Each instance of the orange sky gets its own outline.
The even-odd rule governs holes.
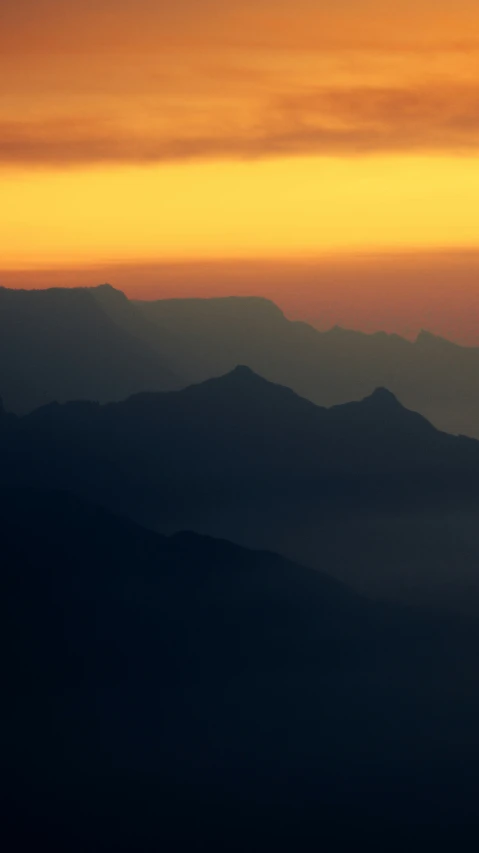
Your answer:
[[[467,260],[479,246],[479,80],[479,6],[476,0],[335,0],[175,0],[4,0],[0,5],[0,266],[4,278],[17,270],[90,269],[103,264],[137,266],[205,261],[325,258],[389,253],[394,271],[399,271],[398,253],[461,251]],[[368,290],[372,317],[375,303],[395,302],[401,282],[392,274]],[[310,292],[310,303],[302,299],[301,310],[311,313],[322,294]],[[39,281],[33,272],[21,280],[31,285]],[[285,300],[288,286],[284,281],[278,290]],[[455,279],[451,276],[449,293],[453,301]],[[477,268],[470,264],[471,282]]]

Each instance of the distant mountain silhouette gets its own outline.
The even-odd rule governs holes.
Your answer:
[[[31,484],[72,490],[164,533],[187,528],[247,545],[274,550],[290,558],[324,570],[367,592],[413,599],[478,606],[479,514],[479,442],[442,433],[416,413],[406,410],[390,392],[380,388],[363,401],[325,409],[297,396],[292,390],[271,383],[240,366],[227,375],[177,392],[137,395],[124,402],[105,405],[83,402],[46,406],[25,417],[0,419],[0,481],[7,485]]]
[[[329,406],[363,398],[379,386],[386,386],[409,408],[419,411],[439,428],[454,433],[479,437],[479,348],[464,348],[423,331],[414,342],[380,332],[372,335],[336,328],[322,333],[305,323],[288,321],[277,306],[265,298],[181,299],[134,303],[147,318],[156,324],[166,342],[171,362],[178,374],[194,383],[228,372],[238,364],[246,364],[269,380],[288,386],[319,405]]]
[[[54,289],[42,291],[19,291],[0,288],[0,390],[8,409],[21,413],[53,400],[65,401],[73,398],[96,399],[102,401],[121,399],[140,390],[161,390],[177,387],[179,383],[161,350],[161,336],[156,328],[153,335],[148,335],[149,324],[123,295],[107,285],[96,289]]]
[[[437,427],[452,433],[479,437],[479,348],[464,348],[423,331],[414,343],[382,332],[371,335],[335,328],[322,333],[305,323],[288,321],[278,307],[266,299],[247,297],[163,300],[152,302],[131,301],[108,284],[94,288],[39,291],[13,291],[0,288],[0,391],[9,410],[22,414],[48,402],[86,399],[112,402],[142,391],[171,390],[227,373],[241,363],[273,382],[289,387],[319,405],[330,406],[364,398],[380,385],[391,390],[406,407],[422,413]]]
[[[479,350],[461,348],[423,331],[414,344],[386,334],[368,336],[335,328],[326,333],[287,320],[276,306],[264,299],[175,300],[135,303],[107,284],[97,288],[35,292],[0,290],[0,519],[0,630],[2,634],[2,702],[0,794],[0,844],[3,850],[48,850],[52,853],[149,853],[190,850],[209,851],[369,849],[459,850],[476,839],[479,786],[478,688],[479,616],[479,441],[439,431],[479,433],[477,385]]]
[[[353,845],[373,834],[405,833],[411,842],[424,832],[428,839],[457,841],[475,822],[479,763],[477,661],[479,630],[475,621],[366,601],[321,574],[264,553],[185,533],[166,539],[67,494],[18,490],[0,491],[1,603],[4,661],[2,673],[2,837],[9,830],[16,849],[130,851],[195,849],[198,841],[208,849],[250,850],[252,837],[274,850],[309,849],[328,839]]]

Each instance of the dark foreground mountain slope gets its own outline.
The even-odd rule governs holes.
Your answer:
[[[11,411],[24,412],[51,401],[80,398],[106,401],[123,398],[141,390],[163,390],[176,387],[178,382],[161,350],[161,336],[156,329],[154,335],[148,335],[149,324],[123,295],[109,287],[100,287],[92,291],[87,289],[32,291],[17,291],[0,288],[0,385],[5,403]]]
[[[177,373],[191,382],[199,382],[232,370],[237,364],[244,364],[271,381],[293,388],[296,392],[320,405],[329,406],[364,397],[380,386],[388,387],[407,407],[420,412],[439,428],[454,433],[479,437],[479,349],[462,347],[425,332],[413,343],[398,336],[381,333],[370,335],[338,328],[322,333],[305,323],[288,321],[274,303],[260,298],[224,298],[220,299],[181,299],[134,303],[149,321],[156,323]]]
[[[478,598],[479,530],[479,442],[438,432],[424,418],[403,408],[389,392],[380,389],[363,401],[325,410],[255,375],[247,368],[237,368],[231,374],[175,393],[139,395],[119,404],[76,403],[47,406],[21,419],[5,415],[0,421],[1,483],[53,486],[82,494],[164,533],[187,528],[247,545],[275,550],[290,558],[325,570],[362,590],[416,600],[451,602],[456,598],[458,605],[476,606]]]
[[[0,493],[2,564],[0,575],[3,643],[2,766],[3,849],[93,850],[98,851],[317,849],[365,843],[420,850],[423,844],[475,839],[479,764],[477,662],[478,628],[466,620],[367,602],[320,574],[266,553],[252,553],[228,544],[184,533],[167,540],[67,495],[16,490]]]

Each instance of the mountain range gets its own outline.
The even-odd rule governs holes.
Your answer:
[[[440,432],[418,414],[405,409],[389,391],[380,388],[362,401],[324,409],[254,374],[248,367],[239,367],[225,376],[178,391],[136,395],[121,403],[105,404],[82,402],[48,405],[20,418],[4,412],[0,419],[0,483],[70,490],[165,534],[187,529],[237,542],[247,547],[266,548],[314,568],[319,568],[369,594],[419,601],[478,606],[479,442]]]
[[[455,842],[474,826],[476,807],[474,780],[479,765],[477,661],[479,630],[475,621],[430,611],[370,602],[319,572],[296,565],[267,552],[248,551],[225,542],[185,533],[167,539],[66,493],[22,489],[0,490],[0,535],[2,543],[1,601],[3,645],[8,651],[2,676],[2,837],[15,838],[15,851],[41,846],[54,851],[182,849],[201,840],[205,848],[242,850],[253,841],[283,850],[320,842],[349,844],[378,835],[397,842],[403,833],[421,830],[425,838]]]
[[[387,387],[406,407],[420,412],[439,428],[452,433],[479,437],[479,397],[477,390],[479,371],[479,349],[462,347],[423,330],[413,343],[397,335],[380,332],[370,335],[337,327],[322,333],[307,323],[289,321],[273,302],[260,298],[230,298],[212,299],[181,299],[135,302],[135,306],[159,328],[177,372],[185,381],[198,382],[226,373],[239,364],[246,365],[270,381],[287,386],[319,405],[330,406],[361,399],[380,387]]]
[[[303,322],[290,322],[273,302],[259,298],[184,299],[147,302],[130,300],[109,285],[88,289],[25,291],[0,290],[0,392],[8,409],[23,414],[45,403],[75,399],[118,401],[138,392],[171,390],[227,373],[242,363],[268,380],[288,387],[319,405],[329,406],[364,398],[377,387],[387,387],[408,408],[418,411],[440,429],[453,433],[479,437],[479,349],[462,347],[423,331],[415,342],[383,333],[369,335],[337,328],[324,333]]]
[[[476,397],[479,350],[462,348],[423,332],[415,343],[382,334],[369,336],[336,328],[322,334],[306,324],[289,322],[275,305],[262,299],[132,301],[106,284],[98,288],[33,292],[0,290],[0,627],[2,634],[2,703],[0,797],[0,843],[5,851],[48,849],[52,853],[155,853],[159,850],[351,850],[359,846],[384,850],[470,849],[478,834],[479,751],[477,658],[479,647],[479,440]]]
[[[53,400],[88,399],[108,400],[121,399],[137,391],[173,388],[179,385],[161,350],[157,332],[147,341],[146,322],[134,325],[135,310],[131,312],[125,297],[126,314],[133,317],[129,329],[127,317],[120,324],[101,307],[103,290],[75,289],[69,290],[17,291],[0,288],[0,393],[9,409],[22,413]]]

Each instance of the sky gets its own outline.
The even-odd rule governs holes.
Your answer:
[[[358,325],[387,323],[387,309],[410,294],[397,322],[404,331],[420,322],[428,297],[442,304],[446,322],[458,284],[465,294],[475,294],[479,245],[479,6],[476,0],[327,0],[107,0],[1,0],[0,15],[0,283],[44,286],[46,271],[55,279],[83,281],[94,270],[111,272],[131,294],[169,295],[174,280],[177,295],[217,292],[222,275],[226,287],[247,290],[255,279],[293,314],[323,322],[327,306],[332,320],[353,324],[351,288],[333,284],[334,277],[354,276],[366,302],[357,316]],[[233,263],[244,279],[224,273]],[[440,273],[439,297],[430,280]],[[460,299],[468,323],[468,295]],[[307,264],[307,285],[297,286]],[[210,269],[210,284],[205,283],[204,268]]]

